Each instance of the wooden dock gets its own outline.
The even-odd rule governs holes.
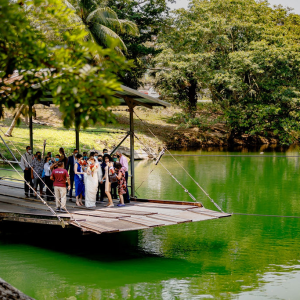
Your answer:
[[[74,202],[67,201],[67,208],[70,214],[58,213],[58,216],[64,220],[64,225],[68,228],[76,227],[81,229],[82,233],[94,233],[98,234],[137,230],[160,226],[165,226],[191,222],[196,222],[215,219],[232,216],[230,214],[222,213],[206,209],[199,203],[157,200],[138,199],[123,207],[117,207],[118,200],[114,200],[115,207],[107,208],[103,204],[97,203],[97,208],[92,210],[84,207],[77,207]],[[21,222],[62,226],[62,222],[59,221],[39,199],[29,198],[25,198],[23,184],[1,180],[0,183],[0,221],[5,222]],[[49,206],[55,208],[55,202],[48,202]]]

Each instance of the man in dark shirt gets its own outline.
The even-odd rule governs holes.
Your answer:
[[[73,155],[68,157],[68,161],[67,163],[66,170],[69,172],[70,178],[71,189],[69,191],[69,198],[72,198],[72,193],[74,182],[74,175],[75,177],[74,170],[74,165],[76,161],[76,157],[78,153],[78,149],[74,149],[73,154]]]
[[[97,194],[96,198],[96,202],[97,201],[99,200],[99,193],[100,191],[100,202],[103,202],[105,193],[105,182],[100,183],[99,181]],[[101,167],[103,176],[104,176],[105,172],[106,163],[105,163],[103,159],[102,161],[102,156],[99,158],[98,156],[99,167]]]

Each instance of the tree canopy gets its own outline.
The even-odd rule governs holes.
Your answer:
[[[108,0],[72,0],[69,2],[64,0],[68,7],[72,9],[74,13],[73,19],[75,23],[84,24],[87,32],[85,39],[90,39],[94,41],[99,45],[105,47],[109,47],[113,44],[119,54],[123,54],[123,51],[127,52],[127,48],[124,42],[120,36],[120,34],[125,34],[131,36],[139,36],[139,29],[135,23],[126,19],[120,19],[117,14],[112,8],[108,6]]]
[[[171,26],[166,34],[160,36],[162,53],[156,58],[156,66],[159,70],[156,75],[156,83],[162,93],[166,96],[171,96],[178,103],[184,103],[191,109],[196,109],[197,93],[208,88],[213,101],[220,103],[224,111],[231,130],[232,137],[238,136],[245,133],[251,135],[259,134],[276,136],[284,143],[290,143],[299,139],[300,125],[300,83],[299,79],[300,71],[300,51],[299,47],[300,35],[300,16],[292,13],[290,10],[279,7],[271,8],[266,1],[258,2],[254,0],[192,0],[188,10],[177,10]]]
[[[121,90],[116,74],[127,67],[124,58],[118,55],[112,48],[104,49],[94,43],[85,40],[86,32],[84,27],[73,22],[73,13],[61,0],[34,0],[30,2],[11,2],[4,0],[0,0],[1,6],[0,15],[1,19],[0,28],[0,111],[2,117],[4,107],[13,108],[20,104],[32,105],[41,99],[52,96],[54,103],[60,107],[65,127],[75,126],[76,128],[87,127],[92,123],[99,122],[103,123],[111,118],[111,113],[106,109],[110,106],[118,104],[118,100],[114,96],[116,90]],[[99,64],[91,65],[95,55],[99,55]],[[18,71],[18,77],[14,77],[14,71]]]
[[[109,0],[108,5],[110,7],[116,12],[119,18],[129,20],[133,22],[138,26],[140,34],[138,36],[125,33],[120,33],[120,36],[127,47],[127,52],[126,57],[134,61],[134,67],[130,69],[130,71],[125,72],[121,79],[124,83],[126,85],[132,88],[137,89],[141,84],[141,79],[147,70],[151,65],[152,60],[160,51],[155,47],[156,37],[168,24],[169,9],[168,4],[174,2],[173,0]]]

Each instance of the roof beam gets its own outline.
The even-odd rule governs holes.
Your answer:
[[[127,106],[131,107],[129,108],[134,108],[136,106],[144,106],[150,109],[154,109],[153,108],[151,105],[141,102],[137,101],[137,100],[122,94],[116,93],[115,95],[116,97],[124,99],[125,103],[126,101]]]

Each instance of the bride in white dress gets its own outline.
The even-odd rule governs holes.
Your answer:
[[[97,165],[95,160],[92,156],[89,161],[89,165],[87,169],[85,184],[85,206],[88,208],[95,208],[96,206],[96,197],[98,189],[98,169],[99,165],[98,163]]]

